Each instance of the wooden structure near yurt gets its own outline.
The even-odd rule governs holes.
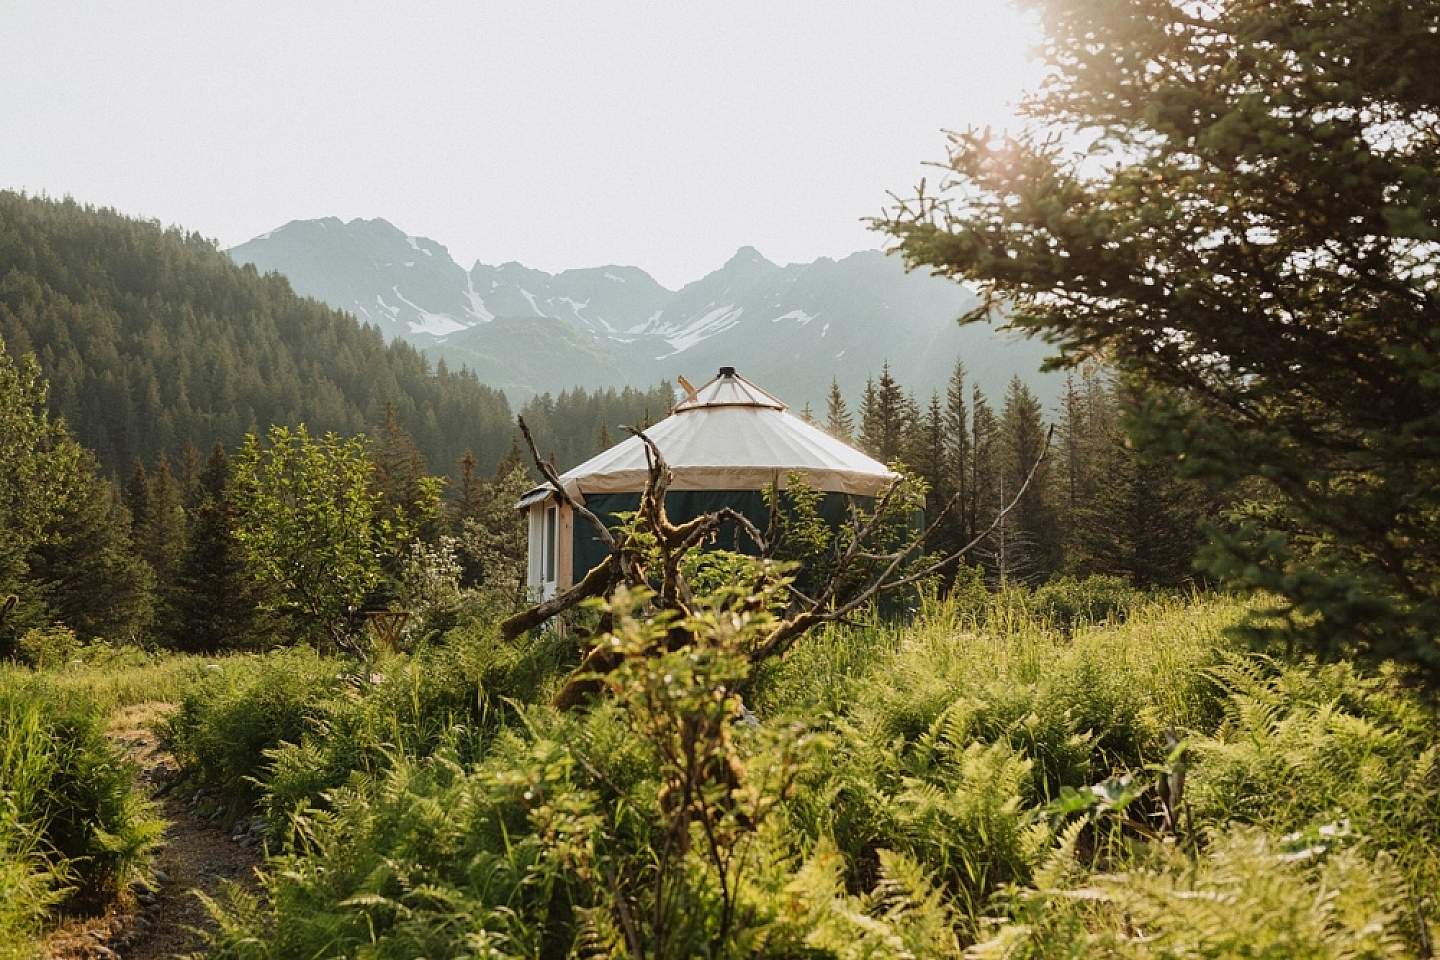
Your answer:
[[[764,493],[772,488],[784,488],[792,476],[825,495],[821,513],[843,516],[847,498],[875,499],[896,480],[896,474],[881,463],[788,412],[785,403],[737,373],[733,367],[722,367],[717,375],[677,404],[668,417],[645,430],[645,435],[663,455],[672,475],[665,496],[665,509],[676,524],[725,507],[744,515],[759,531],[767,527],[769,508]],[[530,490],[516,505],[528,518],[528,584],[533,598],[545,601],[575,584],[609,552],[591,524],[582,520],[549,481]],[[571,501],[581,504],[609,525],[618,513],[636,510],[651,472],[645,441],[635,435],[556,477]],[[750,553],[743,531],[731,528],[727,546]]]

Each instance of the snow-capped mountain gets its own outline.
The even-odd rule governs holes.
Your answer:
[[[733,365],[796,405],[821,403],[833,376],[853,397],[887,360],[902,384],[922,395],[943,387],[956,358],[963,358],[972,376],[996,401],[1010,375],[1018,373],[1051,400],[1056,378],[1037,372],[1046,347],[981,325],[960,328],[954,318],[974,304],[974,295],[953,282],[919,273],[907,274],[897,260],[874,250],[802,264],[776,265],[752,247],[743,247],[720,268],[672,292],[636,266],[604,266],[547,273],[513,262],[462,269],[440,243],[405,233],[386,221],[325,219],[292,222],[230,250],[234,260],[286,275],[297,291],[348,311],[392,337],[403,337],[453,364],[464,364],[515,399],[574,386],[646,385],[683,374],[699,382],[721,365]]]

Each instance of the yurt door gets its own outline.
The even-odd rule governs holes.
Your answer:
[[[559,560],[559,529],[560,525],[557,505],[541,503],[532,507],[529,512],[529,541],[527,583],[533,599],[540,600],[548,599],[556,594],[558,586]]]

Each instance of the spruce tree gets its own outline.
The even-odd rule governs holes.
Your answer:
[[[954,490],[947,467],[945,422],[943,406],[938,393],[934,393],[924,412],[916,418],[907,436],[904,459],[911,472],[925,481],[929,489],[926,501],[926,515],[933,516],[948,503]]]
[[[1120,424],[1123,417],[1136,415],[1143,401],[1135,389],[1119,383],[1106,392],[1112,399],[1102,413],[1095,397],[1087,405],[1094,417],[1085,452],[1087,482],[1082,482],[1082,495],[1073,520],[1070,564],[1078,573],[1119,575],[1145,586],[1175,586],[1195,577],[1194,561],[1202,540],[1201,524],[1215,515],[1217,505],[1201,484],[1179,478],[1174,462],[1146,455],[1132,443]],[[1118,417],[1111,408],[1122,411]]]
[[[873,379],[868,378],[862,395],[858,413],[859,417],[857,440],[860,448],[873,457],[879,457],[883,441],[877,391]]]
[[[962,360],[957,360],[947,385],[943,418],[945,469],[950,489],[959,495],[952,517],[946,525],[945,536],[952,547],[957,547],[968,541],[967,532],[973,529],[973,518],[971,514],[969,464],[971,453],[971,435],[965,391],[966,371]]]
[[[998,490],[999,458],[996,451],[1000,432],[998,422],[980,386],[972,386],[971,409],[971,450],[968,522],[966,541],[973,540],[988,525],[1001,507]]]
[[[1001,496],[1007,501],[1019,494],[1036,463],[1041,464],[1013,510],[1007,517],[1007,529],[1013,531],[1012,567],[1025,579],[1044,579],[1058,570],[1061,558],[1061,542],[1048,481],[1049,460],[1040,460],[1046,446],[1046,429],[1039,401],[1019,377],[1014,375],[1009,383],[1001,424],[1003,452]]]
[[[468,451],[459,461],[460,475],[450,507],[452,526],[456,528],[465,519],[478,515],[485,493],[485,485],[477,471],[477,461],[472,451]]]
[[[145,540],[145,533],[150,517],[150,484],[148,475],[143,462],[136,460],[124,489],[124,502],[131,519],[132,527],[132,538],[138,546]]]
[[[44,605],[46,618],[59,621],[87,640],[96,639],[115,642],[136,642],[147,632],[155,615],[155,581],[150,566],[140,558],[131,537],[131,518],[110,483],[97,476],[92,456],[85,454],[77,496],[69,500],[66,509],[28,554],[29,579],[35,586],[34,594]]]
[[[837,379],[833,378],[827,399],[825,429],[831,436],[848,444],[854,442],[854,419],[848,408]]]
[[[863,449],[878,460],[889,464],[902,456],[905,435],[911,420],[911,410],[904,391],[891,373],[887,360],[883,365],[879,381],[868,381],[861,409],[860,439]]]
[[[519,438],[518,431],[512,431],[509,446],[505,455],[497,466],[495,473],[497,479],[508,476],[516,469],[528,470],[528,461],[521,447]]]
[[[261,638],[261,591],[248,571],[234,533],[234,510],[229,494],[230,467],[224,449],[217,444],[197,478],[197,501],[189,540],[180,563],[170,597],[171,617],[165,633],[171,646],[180,650],[206,653],[252,645]]]
[[[377,440],[369,447],[374,468],[374,484],[382,499],[384,517],[413,527],[422,539],[432,541],[440,534],[439,486],[436,478],[431,477],[424,457],[410,433],[402,426],[393,403],[387,403],[384,421],[379,430]]]

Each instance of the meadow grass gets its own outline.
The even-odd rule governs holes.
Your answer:
[[[746,697],[755,717],[725,734],[729,787],[700,787],[707,803],[777,801],[727,842],[744,843],[746,868],[722,890],[703,853],[716,838],[697,832],[674,861],[675,785],[640,723],[669,701],[610,699],[582,712],[555,712],[546,696],[569,663],[552,636],[505,645],[482,623],[452,631],[448,643],[392,659],[362,683],[320,682],[333,663],[297,664],[295,652],[228,662],[193,688],[171,724],[176,743],[215,743],[185,754],[193,776],[252,787],[251,798],[278,829],[263,896],[220,904],[216,956],[248,958],[357,953],[378,957],[627,953],[662,887],[687,905],[686,935],[646,941],[653,956],[1007,956],[1227,957],[1253,944],[1256,956],[1373,957],[1414,954],[1432,925],[1440,866],[1440,788],[1434,712],[1390,674],[1260,655],[1233,637],[1252,605],[1230,596],[1155,597],[1066,584],[1062,602],[1021,591],[919,600],[909,623],[874,616],[804,637],[783,661],[763,667]],[[721,902],[738,902],[739,931],[721,948],[712,939]]]

